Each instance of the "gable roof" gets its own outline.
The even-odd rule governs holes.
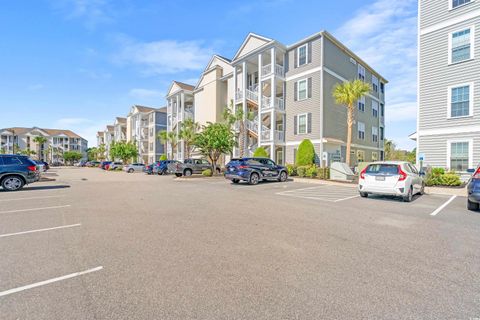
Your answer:
[[[225,65],[223,66],[227,66],[233,70],[233,66],[231,66],[231,60],[219,55],[215,54],[214,54],[207,65],[202,73],[200,78],[197,83],[194,90],[198,91],[198,89],[202,83],[202,81],[206,73],[207,73],[215,67],[216,67],[223,69],[225,68],[220,64],[222,63],[216,63],[214,62],[219,60]],[[225,72],[224,70],[224,74],[225,76]]]
[[[12,128],[7,128],[0,130],[1,131],[6,131],[13,132],[14,130],[15,135],[22,135],[27,134],[33,130],[37,130],[41,131],[45,133],[49,136],[55,136],[64,135],[70,138],[83,138],[77,134],[70,130],[56,129],[50,129],[34,127],[33,128],[17,127],[10,127]]]
[[[126,124],[126,118],[120,117],[116,117],[116,122],[120,123],[121,124]]]
[[[261,36],[257,34],[253,33],[250,32],[246,37],[239,49],[237,51],[233,59],[231,60],[233,61],[262,46],[275,40],[265,37]]]
[[[149,112],[155,110],[155,108],[149,107],[138,105],[134,105],[133,108],[135,108],[140,112],[148,113]]]
[[[174,80],[170,86],[168,91],[167,96],[169,96],[174,93],[181,90],[192,91],[193,91],[195,87],[191,85],[182,82],[176,81]]]

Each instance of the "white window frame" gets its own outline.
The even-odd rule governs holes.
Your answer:
[[[378,93],[379,91],[379,80],[376,76],[372,74],[372,87],[374,92]],[[376,91],[375,89],[376,87]]]
[[[367,80],[366,79],[366,70],[364,66],[362,66],[359,62],[357,70],[357,75],[358,79],[362,80],[363,81]],[[360,78],[360,75],[364,76],[363,77],[363,79]]]
[[[302,114],[298,114],[297,117],[297,134],[307,134],[308,130],[308,113],[304,113]],[[300,132],[300,117],[304,117],[303,116],[305,117],[305,132]]]
[[[467,83],[456,85],[450,86],[448,87],[447,100],[447,119],[457,119],[473,117],[474,107],[473,109],[474,101],[474,92],[475,94],[474,86],[474,82],[469,82],[471,83]],[[469,114],[465,116],[452,117],[451,115],[452,97],[452,90],[456,88],[465,87],[465,86],[469,86]]]
[[[297,48],[297,66],[299,67],[308,64],[308,43],[307,43],[303,45],[302,45]],[[305,62],[304,64],[300,64],[300,49],[302,48],[305,47]]]
[[[377,143],[378,143],[379,139],[379,131],[378,127],[372,126],[372,142]],[[377,138],[377,141],[374,140],[374,136],[378,137]]]
[[[379,111],[380,105],[378,101],[372,99],[372,117],[377,118],[379,118],[380,114]],[[374,113],[374,110],[376,110],[377,114],[375,117]],[[376,108],[373,106],[376,105]]]
[[[366,132],[366,128],[365,123],[358,121],[357,124],[357,138],[360,140],[365,140]],[[363,132],[363,139],[359,138],[359,132]],[[363,130],[360,130],[360,126],[364,127],[363,128]]]
[[[471,0],[470,2],[466,3],[463,4],[456,7],[453,7],[453,0],[448,0],[449,2],[449,10],[457,10],[455,9],[461,8],[475,2],[477,0]]]
[[[297,101],[302,101],[308,99],[308,78],[304,78],[306,79],[298,80],[297,83]],[[305,82],[305,98],[301,99],[300,96],[300,82]]]
[[[455,30],[449,33],[448,36],[448,63],[449,65],[453,65],[469,61],[475,59],[475,25],[470,26],[462,28],[462,29]],[[454,33],[463,31],[469,29],[470,29],[470,59],[465,60],[457,62],[452,62],[452,55],[453,35]]]
[[[473,153],[474,147],[473,142],[473,138],[469,138],[465,139],[451,139],[447,140],[447,155],[446,168],[452,169],[450,168],[451,162],[451,144],[454,143],[463,143],[467,142],[468,144],[469,151],[468,158],[469,156],[468,163],[468,168],[473,168]]]
[[[357,102],[357,109],[361,112],[365,112],[366,106],[366,100],[365,96],[362,96]],[[363,105],[363,110],[361,110],[359,104],[362,103]]]

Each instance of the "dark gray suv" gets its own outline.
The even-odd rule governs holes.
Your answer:
[[[0,184],[3,189],[7,191],[14,191],[19,190],[24,187],[24,185],[38,181],[40,176],[36,163],[27,156],[19,155],[0,155]]]

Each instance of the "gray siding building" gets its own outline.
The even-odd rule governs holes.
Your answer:
[[[480,52],[480,2],[472,0],[419,0],[419,98],[417,132],[411,137],[417,140],[417,161],[426,166],[441,167],[461,172],[473,167],[480,162],[480,62],[479,58]]]

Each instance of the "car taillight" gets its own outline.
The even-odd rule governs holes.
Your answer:
[[[360,179],[365,179],[365,174],[367,170],[367,167],[366,167],[361,171],[360,175]]]
[[[248,167],[244,165],[241,165],[236,168],[241,169],[245,169]]]
[[[480,166],[474,174],[472,178],[476,179],[480,179]]]
[[[30,171],[31,171],[35,172],[37,168],[36,166],[29,166],[26,168]]]
[[[398,173],[400,176],[398,181],[402,181],[406,180],[407,176],[407,175],[401,168],[401,166],[398,166]]]

